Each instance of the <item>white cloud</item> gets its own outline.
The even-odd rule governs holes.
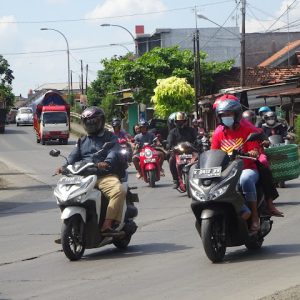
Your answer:
[[[4,16],[0,17],[0,36],[1,38],[7,36],[9,36],[14,33],[17,32],[17,24],[12,22],[16,22],[16,20],[14,16],[12,15],[8,16]]]
[[[286,12],[288,6],[295,2],[292,0],[282,0],[280,7],[274,14],[274,18],[270,18],[267,20],[257,21],[259,20],[249,17],[246,18],[246,32],[259,32],[272,31],[281,28],[283,28],[279,31],[287,31],[288,19],[291,26],[290,29],[291,31],[295,31],[299,30],[299,26],[294,28],[291,23],[296,20],[299,20],[300,16],[300,11],[299,6],[300,6],[298,2],[295,3],[290,7],[288,17]]]
[[[93,18],[91,19],[119,16],[128,15],[138,13],[144,13],[156,11],[165,10],[166,6],[159,0],[142,0],[144,1],[136,0],[106,0],[102,5],[98,5],[94,10],[86,14],[86,18]]]

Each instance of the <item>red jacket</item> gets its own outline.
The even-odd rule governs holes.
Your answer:
[[[248,142],[243,145],[244,142],[250,133],[257,132],[253,127],[247,126],[247,123],[241,122],[238,127],[239,128],[231,129],[225,127],[221,130],[218,130],[213,134],[212,139],[211,149],[220,149],[230,154],[234,149],[241,150],[246,153],[252,150],[259,150],[260,147],[259,142]],[[244,159],[244,169],[257,169],[255,161],[248,159]]]

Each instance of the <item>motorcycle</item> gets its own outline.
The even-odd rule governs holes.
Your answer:
[[[120,145],[121,149],[121,154],[124,158],[129,164],[133,161],[132,160],[133,153],[131,145],[129,143],[126,138],[119,138],[118,141]]]
[[[190,166],[197,160],[198,156],[198,150],[189,142],[182,142],[175,146],[173,150],[175,154],[176,164],[178,179],[179,184],[177,190],[181,193],[185,193],[186,191],[189,197],[190,195],[188,173],[189,166]]]
[[[249,249],[257,249],[261,248],[265,236],[271,231],[273,222],[268,215],[264,215],[265,207],[264,195],[260,186],[257,186],[258,212],[260,220],[260,230],[256,233],[250,232],[249,228],[250,224],[239,215],[244,202],[242,192],[237,188],[240,176],[243,169],[243,158],[255,159],[235,150],[231,156],[221,150],[208,150],[200,155],[197,165],[192,166],[189,173],[190,187],[192,198],[191,208],[196,218],[196,228],[201,238],[206,255],[213,263],[223,261],[226,251],[226,247],[230,247],[244,245]],[[261,136],[259,133],[251,133],[245,142],[259,140]]]
[[[122,183],[127,192],[126,197],[126,204],[123,209],[122,220],[119,226],[115,229],[119,233],[112,237],[102,236],[100,230],[105,218],[108,204],[108,200],[95,186],[97,179],[97,168],[95,164],[91,162],[81,161],[72,165],[68,165],[63,172],[63,176],[60,178],[54,191],[54,195],[61,212],[62,225],[61,230],[61,238],[55,242],[62,243],[63,251],[68,259],[72,261],[79,260],[84,253],[85,249],[89,249],[101,247],[109,244],[113,244],[120,249],[125,249],[130,242],[132,236],[138,228],[134,220],[139,212],[133,203],[139,201],[137,194],[130,192],[134,188],[129,188],[127,184],[127,178],[122,179]],[[59,150],[53,149],[49,154],[54,157],[63,157],[67,160],[63,155],[61,155]],[[106,143],[101,150],[96,153],[96,155],[107,149],[109,143]]]
[[[140,160],[140,168],[142,176],[145,182],[148,183],[150,187],[155,187],[156,182],[160,180],[160,166],[158,154],[155,145],[151,145],[145,142],[143,146],[139,146],[140,148],[139,156]]]

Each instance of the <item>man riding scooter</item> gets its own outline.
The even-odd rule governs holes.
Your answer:
[[[188,120],[187,116],[185,112],[177,112],[174,117],[174,121],[175,127],[169,133],[167,140],[167,150],[173,150],[174,147],[181,142],[190,142],[192,145],[196,141],[197,137],[197,131],[193,128],[188,126]],[[176,165],[176,155],[172,151],[169,159],[169,165],[170,171],[172,175],[173,181],[173,188],[177,190],[179,183]]]
[[[135,152],[132,160],[136,170],[137,170],[137,174],[136,176],[139,180],[142,176],[140,167],[139,150],[145,143],[152,145],[156,137],[153,133],[148,132],[148,127],[149,125],[147,121],[140,121],[139,123],[139,127],[141,132],[134,137],[134,141],[136,146]],[[163,152],[161,151],[157,151],[159,159],[160,165],[160,172],[161,172],[160,176],[164,176],[164,171],[162,167],[165,157]]]
[[[87,133],[87,135],[78,139],[77,144],[68,157],[68,164],[73,164],[78,161],[85,160],[89,161],[90,160],[97,164],[98,170],[98,180],[96,185],[103,194],[108,198],[109,202],[106,213],[106,217],[101,229],[102,236],[113,236],[119,233],[114,228],[114,226],[118,225],[121,221],[123,206],[125,201],[126,193],[120,181],[119,177],[123,176],[125,170],[118,162],[117,152],[119,149],[117,138],[113,133],[104,128],[105,122],[105,115],[103,109],[96,107],[89,107],[84,110],[81,115],[83,126]],[[108,142],[113,144],[111,148],[107,151],[106,157],[100,159],[100,161],[94,161],[93,154],[102,149],[103,145]],[[57,173],[62,173],[65,166],[58,168]]]

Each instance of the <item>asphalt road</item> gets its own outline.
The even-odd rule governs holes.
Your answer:
[[[136,220],[139,226],[127,250],[122,252],[112,246],[86,251],[83,259],[77,262],[69,262],[54,241],[59,236],[60,228],[59,211],[51,194],[58,177],[52,177],[53,172],[62,162],[60,158],[53,158],[48,155],[50,148],[60,148],[64,154],[68,154],[76,142],[74,137],[68,146],[36,144],[32,127],[18,127],[9,124],[5,134],[0,136],[0,236],[1,240],[0,255],[0,299],[146,299],[258,299],[273,294],[269,299],[300,299],[299,287],[293,288],[283,292],[278,292],[300,284],[300,255],[299,215],[300,211],[299,191],[300,181],[296,180],[287,183],[287,189],[280,189],[280,200],[276,201],[278,207],[285,212],[286,217],[274,219],[273,231],[266,237],[263,248],[257,252],[250,252],[244,247],[228,248],[224,262],[220,264],[212,264],[206,257],[199,237],[194,227],[194,218],[191,212],[189,199],[171,188],[170,174],[161,180],[154,189],[147,187],[144,182],[136,180],[132,169],[130,169],[129,184],[138,186],[140,201],[138,205],[139,215]]]

